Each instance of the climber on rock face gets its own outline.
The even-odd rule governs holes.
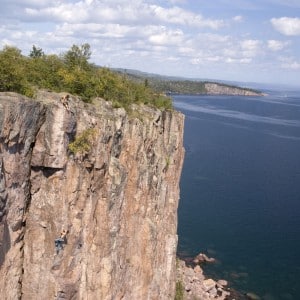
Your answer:
[[[68,95],[64,95],[66,96],[63,96],[60,100],[63,105],[68,111],[70,110],[69,105],[70,96]]]
[[[55,245],[56,253],[58,254],[60,250],[63,250],[64,246],[65,243],[66,245],[66,237],[67,231],[63,229],[61,233],[59,238],[55,239]]]

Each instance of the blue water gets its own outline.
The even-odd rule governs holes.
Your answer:
[[[175,108],[186,115],[184,140],[186,153],[181,182],[181,197],[178,215],[179,220],[178,229],[179,241],[178,252],[181,257],[193,257],[201,251],[217,259],[216,263],[205,267],[205,274],[216,279],[222,278],[228,280],[231,286],[243,293],[252,292],[267,300],[300,299],[300,92],[286,93],[275,92],[265,97],[211,96],[173,96]]]

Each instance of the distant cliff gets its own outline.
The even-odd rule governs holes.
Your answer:
[[[71,96],[67,108],[59,101],[63,94],[40,92],[36,101],[13,93],[0,93],[0,284],[1,299],[112,299],[174,299],[176,278],[177,212],[179,193],[179,181],[183,160],[183,116],[175,111],[162,111],[144,106],[136,106],[127,114],[124,109],[113,109],[109,103],[97,98],[93,104],[86,104]],[[53,244],[63,229],[68,232],[59,243],[63,250]]]
[[[206,94],[215,95],[228,95],[247,96],[264,96],[261,92],[250,89],[227,85],[218,83],[206,82],[204,84],[204,89],[205,87]]]

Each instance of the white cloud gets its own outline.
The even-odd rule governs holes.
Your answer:
[[[267,42],[267,46],[270,50],[275,52],[278,51],[282,50],[283,49],[290,44],[288,43],[290,42],[284,42],[276,40],[268,40]]]
[[[186,3],[186,0],[168,0],[169,3],[174,4],[182,4]]]
[[[149,37],[149,41],[153,44],[160,45],[164,45],[168,46],[173,45],[178,45],[182,43],[184,38],[183,33],[181,30],[177,30],[173,31],[174,30],[169,30],[163,29],[162,32],[152,35]]]
[[[228,62],[229,64],[233,63],[237,64],[236,63],[248,64],[252,62],[252,59],[250,58],[233,58],[229,57],[225,60],[227,64]]]
[[[194,27],[197,28],[210,28],[216,30],[224,26],[225,22],[219,19],[206,18],[201,15],[189,10],[181,8],[177,6],[165,7],[151,3],[151,1],[144,1],[140,0],[132,2],[121,0],[103,0],[101,1],[97,0],[73,1],[75,3],[59,1],[55,2],[44,0],[43,4],[35,5],[36,0],[28,0],[23,3],[19,3],[15,1],[7,4],[7,9],[15,11],[19,18],[32,22],[34,21],[47,22],[90,23],[105,23],[110,22],[122,24],[165,24]]]
[[[271,23],[275,29],[276,30],[282,34],[289,36],[296,36],[300,35],[300,18],[295,18],[284,17],[280,18],[273,18],[271,19]]]
[[[172,61],[176,62],[180,60],[180,58],[178,57],[170,56],[166,58],[168,61]]]
[[[7,4],[12,5],[24,7],[45,7],[50,5],[52,1],[50,0],[2,0],[0,4],[9,5]]]
[[[68,35],[76,37],[80,36],[84,36],[86,38],[98,38],[102,37],[117,38],[122,38],[128,36],[132,34],[137,34],[135,28],[130,26],[111,23],[105,24],[90,23],[86,24],[71,24],[65,23],[62,25],[57,27],[56,31],[58,35]]]
[[[257,40],[247,39],[249,40],[242,40],[240,44],[243,55],[248,58],[257,56],[261,49],[261,41]]]
[[[185,25],[199,27],[208,27],[213,29],[217,29],[224,26],[224,21],[220,20],[208,19],[202,17],[202,16],[175,6],[171,8],[164,8],[160,6],[156,6],[152,5],[151,7],[153,11],[156,18],[165,23],[169,23],[181,25]]]
[[[179,46],[178,50],[180,54],[181,54],[185,56],[192,56],[195,52],[195,51],[194,47]]]
[[[300,62],[294,61],[293,62],[287,63],[282,64],[282,67],[286,69],[296,70],[300,70]]]
[[[244,18],[243,17],[243,16],[238,15],[232,18],[233,21],[238,23],[242,22]]]
[[[245,40],[241,42],[241,45],[242,49],[249,51],[256,51],[258,48],[260,44],[260,42],[261,41],[257,40],[247,39],[249,40]]]
[[[293,70],[295,71],[300,70],[300,61],[298,61],[293,57],[280,57],[279,59],[281,62],[281,67],[285,69]]]

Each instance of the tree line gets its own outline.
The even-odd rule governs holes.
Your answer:
[[[125,75],[114,72],[107,68],[97,66],[89,61],[91,57],[91,51],[89,43],[80,45],[74,45],[67,51],[59,55],[53,54],[45,54],[42,49],[34,45],[28,56],[22,55],[21,50],[16,47],[10,46],[4,46],[0,53],[0,92],[10,91],[20,93],[29,97],[34,97],[38,89],[46,89],[57,92],[67,92],[71,94],[79,96],[84,102],[91,102],[93,98],[100,97],[113,102],[114,107],[123,107],[127,108],[133,103],[141,103],[151,105],[159,108],[172,109],[172,103],[171,99],[152,90],[145,82],[141,83],[132,81]]]

